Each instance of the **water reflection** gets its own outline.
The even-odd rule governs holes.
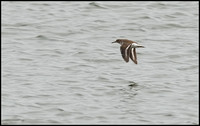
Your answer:
[[[137,87],[139,85],[137,83],[133,81],[129,81],[129,85],[127,85],[131,88],[130,89]]]

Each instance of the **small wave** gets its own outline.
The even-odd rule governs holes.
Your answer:
[[[47,38],[47,37],[43,35],[37,35],[36,38],[48,39]]]
[[[186,66],[177,68],[177,70],[185,71],[186,70],[190,70],[197,69],[199,67],[196,65],[192,65],[190,66]]]
[[[3,125],[8,125],[17,124],[17,122],[21,122],[25,120],[19,119],[15,118],[17,119],[3,119],[2,122]]]
[[[26,61],[33,61],[33,59],[25,58],[19,58],[19,60]]]
[[[91,2],[90,4],[89,2],[89,5],[99,8],[106,8],[101,6],[95,2]]]
[[[180,24],[173,23],[169,23],[165,25],[168,27],[179,28],[186,28],[188,27]]]

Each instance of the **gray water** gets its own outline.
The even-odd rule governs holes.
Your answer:
[[[199,71],[199,48],[198,37],[199,25],[199,11],[198,2],[100,2],[102,1],[94,2],[2,2],[2,44],[2,57],[1,61],[2,65],[2,104],[1,108],[2,124],[199,124],[199,89],[198,77]],[[136,41],[145,47],[136,50],[138,61],[137,65],[131,61],[127,63],[122,59],[120,52],[120,45],[110,43],[120,38],[124,38]]]

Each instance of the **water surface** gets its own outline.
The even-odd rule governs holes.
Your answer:
[[[199,11],[198,2],[2,2],[2,75],[2,124],[199,124],[198,120],[199,104],[198,76],[199,62],[198,58],[199,50],[198,46],[199,16]],[[124,38],[136,41],[140,44],[145,46],[145,48],[137,49],[138,64],[136,65],[132,62],[127,63],[123,61],[118,44],[112,44],[112,42],[119,38]]]

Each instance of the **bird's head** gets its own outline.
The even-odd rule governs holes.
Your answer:
[[[118,39],[115,41],[111,43],[119,43],[121,46],[123,43],[124,42],[120,39]]]

